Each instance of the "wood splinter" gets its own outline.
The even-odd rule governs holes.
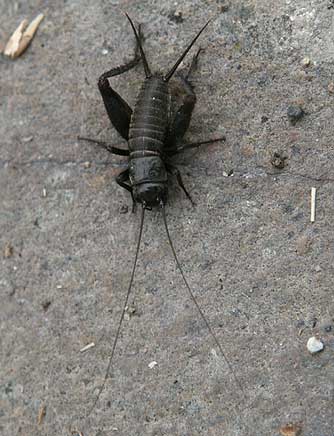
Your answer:
[[[44,14],[39,14],[28,26],[28,20],[24,19],[17,28],[12,35],[6,45],[4,50],[4,54],[12,59],[14,59],[20,56],[26,50],[34,36],[40,24],[44,17]]]
[[[37,424],[40,425],[41,425],[46,414],[46,406],[43,405],[40,409],[38,415]]]

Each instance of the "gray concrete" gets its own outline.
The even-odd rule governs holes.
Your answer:
[[[87,436],[125,435],[230,436],[279,435],[279,428],[288,423],[298,423],[306,436],[333,436],[334,327],[333,322],[333,152],[334,54],[333,1],[307,0],[191,1],[135,2],[103,0],[39,1],[14,2],[2,0],[0,8],[2,38],[11,33],[21,19],[43,12],[47,15],[27,53],[15,61],[0,59],[0,134],[1,140],[0,185],[1,306],[0,433],[7,436],[68,435],[77,428]],[[90,418],[83,419],[102,383],[130,274],[140,214],[132,215],[130,195],[115,184],[114,178],[124,166],[124,160],[75,139],[78,133],[123,144],[108,120],[96,84],[98,74],[130,58],[134,42],[130,27],[121,10],[126,10],[139,22],[144,23],[145,46],[150,62],[165,71],[208,17],[217,16],[198,43],[205,49],[194,81],[199,99],[188,135],[190,141],[226,135],[228,141],[184,154],[178,161],[185,181],[198,205],[193,209],[174,182],[167,211],[170,230],[184,268],[200,304],[221,343],[244,391],[240,390],[187,295],[175,266],[158,211],[148,213],[131,302],[120,340],[112,376]],[[143,73],[141,66],[112,82],[124,98],[133,105]],[[326,347],[320,354],[310,355],[305,347],[309,337],[319,335]],[[300,105],[306,114],[293,125],[286,116],[289,105]],[[310,224],[310,187],[318,188],[316,223]],[[276,151],[286,157],[284,169],[277,169],[269,162]],[[184,15],[182,24],[172,20],[175,8]],[[92,341],[97,346],[82,354],[79,350]],[[42,406],[47,410],[41,424],[36,423]],[[154,360],[158,363],[152,370],[147,365]]]

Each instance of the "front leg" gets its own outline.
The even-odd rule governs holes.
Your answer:
[[[175,176],[177,180],[179,185],[182,189],[187,197],[190,201],[193,206],[195,206],[195,204],[191,196],[185,187],[182,179],[181,174],[177,167],[169,163],[165,162],[167,172]]]
[[[126,169],[126,170],[122,172],[116,177],[116,181],[119,185],[125,189],[130,192],[132,199],[133,203],[132,208],[132,212],[134,213],[136,209],[136,203],[133,194],[133,189],[130,183],[129,178],[129,168]]]

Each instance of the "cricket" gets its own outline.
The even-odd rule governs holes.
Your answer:
[[[126,310],[131,292],[141,243],[145,212],[156,208],[161,211],[168,241],[177,266],[189,295],[220,353],[232,374],[239,389],[243,390],[221,345],[198,302],[187,280],[176,253],[168,228],[165,210],[168,194],[168,181],[171,176],[175,177],[179,185],[189,200],[194,204],[192,199],[183,182],[180,171],[175,165],[173,158],[187,150],[218,141],[224,141],[225,137],[198,142],[186,143],[182,139],[188,129],[196,101],[196,94],[189,78],[196,69],[201,48],[194,56],[187,74],[181,78],[185,93],[182,104],[174,114],[171,110],[171,92],[169,82],[183,60],[210,22],[210,20],[201,28],[167,73],[152,73],[143,49],[142,25],[137,28],[127,13],[125,14],[133,30],[136,42],[135,56],[128,63],[111,69],[100,76],[98,85],[109,119],[116,130],[127,143],[128,148],[119,148],[105,142],[80,136],[79,139],[91,142],[103,148],[108,152],[129,158],[127,168],[116,177],[116,182],[131,194],[134,212],[136,204],[141,208],[141,214],[136,251],[129,283],[113,343],[103,382],[87,414],[88,417],[94,409],[104,389],[113,365],[116,349]],[[145,77],[133,110],[127,103],[110,85],[109,79],[125,73],[142,61]]]

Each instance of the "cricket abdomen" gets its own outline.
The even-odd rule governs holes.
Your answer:
[[[135,151],[149,150],[154,151],[162,151],[165,139],[168,124],[169,102],[169,97],[168,84],[160,77],[155,76],[146,79],[140,91],[131,119],[128,144],[130,152]]]
[[[138,97],[131,119],[128,144],[130,152],[129,161],[129,172],[130,182],[133,188],[133,195],[136,202],[144,203],[151,207],[162,202],[165,203],[167,198],[167,171],[161,155],[165,142],[168,125],[168,118],[170,102],[168,85],[161,77],[153,76],[145,80]]]

